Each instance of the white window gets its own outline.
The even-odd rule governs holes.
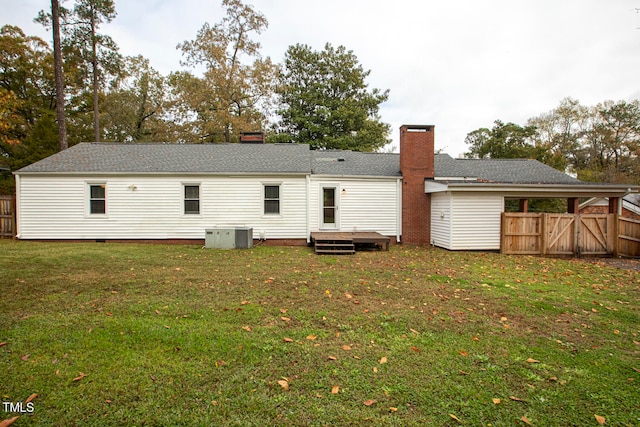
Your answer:
[[[264,185],[264,215],[280,215],[280,185]]]
[[[89,213],[92,215],[102,215],[106,214],[106,184],[89,184]]]
[[[196,215],[200,214],[200,186],[197,184],[184,184],[184,215]]]

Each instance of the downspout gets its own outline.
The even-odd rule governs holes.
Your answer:
[[[308,173],[306,176],[306,195],[305,193],[306,200],[305,219],[306,223],[305,228],[306,226],[306,237],[307,243],[310,243],[310,202],[309,198],[310,192],[310,176]]]
[[[402,229],[402,178],[397,178],[397,202],[396,204],[397,208],[396,215],[397,219],[396,226],[396,239],[397,243],[401,243]]]
[[[15,217],[16,219],[15,224],[16,228],[15,233],[15,238],[20,240],[21,236],[20,229],[21,221],[21,184],[20,175],[14,173],[15,178],[16,192],[16,199],[15,210],[16,208]]]

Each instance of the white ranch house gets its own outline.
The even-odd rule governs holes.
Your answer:
[[[17,237],[21,239],[50,240],[139,240],[204,241],[206,229],[213,227],[251,227],[254,240],[284,244],[306,244],[312,231],[374,231],[406,244],[431,244],[452,250],[465,249],[491,250],[500,249],[500,220],[507,198],[563,197],[568,199],[570,208],[579,197],[607,197],[611,200],[618,200],[633,190],[625,186],[584,183],[534,160],[484,160],[454,159],[445,154],[433,155],[433,126],[402,126],[400,154],[310,150],[307,144],[163,144],[81,143],[15,172],[17,192]]]

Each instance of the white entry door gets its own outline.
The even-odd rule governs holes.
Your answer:
[[[339,189],[337,185],[322,186],[322,201],[321,224],[322,229],[339,229]]]

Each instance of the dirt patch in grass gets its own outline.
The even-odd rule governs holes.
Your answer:
[[[602,265],[610,267],[628,270],[640,271],[640,259],[622,258],[599,258],[595,259],[591,259],[588,261],[598,265]]]

